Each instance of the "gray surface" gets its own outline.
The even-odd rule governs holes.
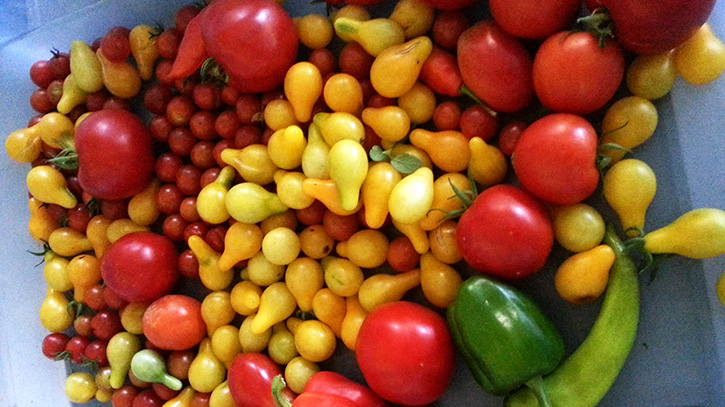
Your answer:
[[[635,349],[616,383],[601,405],[609,407],[647,407],[725,406],[725,309],[718,304],[714,290],[715,280],[725,269],[725,256],[703,261],[675,259],[665,264],[656,282],[642,287],[642,321]],[[3,267],[0,277],[0,406],[64,406],[63,382],[66,372],[63,364],[50,362],[41,356],[40,343],[45,333],[37,318],[37,309],[44,296],[44,282],[35,258],[25,251],[38,249],[27,234],[27,205],[24,180],[28,167],[10,162],[5,153],[0,153],[1,209],[4,235],[0,240],[0,257]],[[648,215],[647,230],[670,222],[683,212],[696,207],[725,207],[725,169],[722,164],[725,148],[725,77],[710,86],[693,87],[679,81],[671,95],[658,102],[660,124],[654,137],[634,155],[648,162],[658,175],[659,190]],[[33,114],[27,102],[33,87],[27,78],[27,69],[38,58],[47,58],[50,47],[65,48],[74,38],[91,41],[113,25],[127,25],[158,20],[168,22],[175,8],[190,1],[52,1],[19,2],[0,0],[0,44],[8,43],[0,52],[0,97],[3,109],[0,132],[4,135],[24,125]],[[598,303],[574,308],[553,295],[551,277],[560,252],[548,268],[519,284],[531,292],[556,322],[567,342],[567,350],[571,352],[586,335],[598,311]],[[500,406],[500,400],[483,394],[472,383],[470,375],[461,365],[448,392],[436,405],[445,406]],[[719,2],[710,23],[721,38],[725,38],[725,4]],[[298,10],[307,5],[308,0],[288,0],[288,6]],[[27,32],[22,38],[11,41],[18,33]]]

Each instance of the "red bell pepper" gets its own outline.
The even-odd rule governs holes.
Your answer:
[[[367,387],[347,378],[341,374],[329,371],[322,371],[313,375],[308,381],[302,393],[291,403],[281,398],[276,397],[278,406],[284,407],[388,407],[388,403],[384,399]],[[274,379],[272,387],[275,396],[284,389],[285,383],[280,375]]]
[[[199,69],[208,57],[203,41],[200,22],[204,9],[201,12],[189,21],[178,49],[176,57],[168,74],[169,79],[180,79],[188,77],[195,73]]]
[[[449,96],[456,97],[461,95],[461,89],[464,84],[456,57],[439,47],[434,46],[431,53],[422,66],[419,76],[420,80],[432,89],[435,93]]]

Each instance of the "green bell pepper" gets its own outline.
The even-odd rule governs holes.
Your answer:
[[[542,406],[549,405],[540,377],[554,370],[563,358],[565,350],[562,337],[555,326],[529,297],[513,287],[482,275],[476,275],[466,280],[459,290],[454,304],[447,309],[447,318],[452,336],[468,367],[478,384],[488,393],[499,396],[503,396],[523,385],[528,385],[539,395]]]

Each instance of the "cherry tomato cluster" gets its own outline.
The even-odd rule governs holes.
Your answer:
[[[68,54],[59,53],[30,67],[30,78],[38,87],[29,100],[39,115],[7,138],[6,149],[13,160],[32,164],[28,179],[31,236],[46,245],[44,274],[49,290],[40,310],[41,323],[51,332],[41,343],[44,356],[97,366],[95,373],[73,372],[65,383],[68,397],[79,404],[94,399],[119,407],[168,406],[275,406],[305,391],[305,384],[345,348],[354,353],[370,388],[393,403],[423,405],[441,398],[454,371],[454,349],[441,313],[454,302],[464,278],[478,270],[507,280],[524,277],[543,268],[555,243],[574,254],[558,270],[554,285],[562,298],[573,303],[591,302],[604,292],[614,254],[603,245],[604,219],[587,201],[599,185],[627,234],[646,241],[644,217],[656,189],[655,177],[646,163],[623,156],[653,135],[658,120],[654,100],[668,93],[677,75],[698,84],[714,80],[725,68],[725,47],[704,24],[678,48],[625,60],[630,48],[601,33],[599,10],[584,20],[598,33],[561,31],[574,27],[583,2],[564,0],[531,9],[526,1],[489,1],[491,20],[473,22],[467,10],[475,1],[399,0],[387,17],[374,18],[365,7],[379,1],[332,2],[331,15],[310,14],[292,20],[271,0],[253,0],[244,5],[218,0],[204,7],[189,5],[177,10],[172,28],[114,27],[89,45],[75,40]],[[725,248],[677,233],[686,244],[673,247],[654,239],[644,245],[652,253],[674,253],[701,258],[720,254]],[[267,27],[280,35],[265,39],[245,18],[246,13],[273,16]],[[271,379],[280,374],[287,383],[283,401],[272,400]],[[240,36],[258,39],[259,55],[245,55]],[[268,62],[275,73],[260,79],[255,69]],[[241,36],[224,28],[246,23]],[[702,216],[718,221],[723,211],[713,210]],[[134,99],[140,101],[144,112],[131,112]],[[397,353],[415,349],[402,364]],[[167,374],[183,385],[169,384]],[[147,127],[137,116],[149,116]],[[280,51],[272,61],[266,53]]]

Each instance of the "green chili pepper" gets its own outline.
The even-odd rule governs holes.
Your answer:
[[[541,376],[550,372],[557,367],[564,355],[564,343],[557,329],[530,298],[513,287],[481,275],[477,275],[468,279],[459,289],[455,303],[447,309],[447,318],[453,338],[467,365],[479,385],[488,393],[499,396],[503,396],[525,384],[537,390],[541,390]],[[546,396],[543,392],[535,391],[542,398],[542,405],[547,406]]]
[[[543,378],[543,384],[552,406],[565,407],[592,407],[597,405],[611,387],[624,364],[633,346],[636,336],[639,317],[639,289],[638,272],[636,266],[624,251],[624,246],[611,227],[608,227],[603,241],[614,250],[616,258],[611,270],[608,286],[600,312],[588,336],[576,351],[554,371]],[[505,407],[535,407],[539,405],[534,393],[525,388],[510,394],[505,401]]]

